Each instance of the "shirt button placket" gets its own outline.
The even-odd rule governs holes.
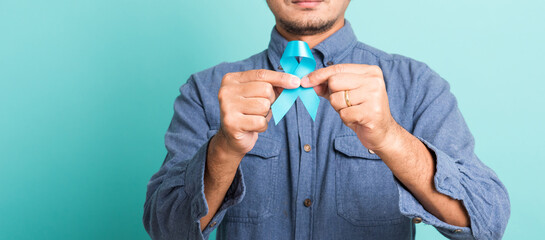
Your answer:
[[[316,168],[315,161],[317,152],[312,150],[316,146],[313,140],[313,127],[314,123],[304,105],[300,99],[296,99],[296,103],[297,123],[299,135],[299,141],[300,147],[298,175],[297,188],[297,201],[295,231],[295,239],[302,239],[311,235],[310,231],[312,230],[312,205],[314,204],[312,200],[314,186],[313,181],[315,178]]]

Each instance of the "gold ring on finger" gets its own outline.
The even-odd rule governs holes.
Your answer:
[[[351,107],[352,105],[350,102],[348,94],[348,90],[345,90],[344,93],[345,100],[347,107]]]

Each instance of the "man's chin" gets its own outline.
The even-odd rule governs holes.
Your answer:
[[[288,21],[280,20],[281,27],[288,32],[292,34],[300,35],[304,36],[317,34],[328,31],[334,24],[337,20],[323,20],[311,19],[313,20],[301,21],[302,20],[296,21]]]

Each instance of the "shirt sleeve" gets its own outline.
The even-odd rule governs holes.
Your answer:
[[[180,94],[176,99],[174,105],[174,115],[165,137],[165,145],[168,151],[164,163],[157,173],[153,175],[147,186],[147,192],[144,210],[143,222],[146,230],[152,239],[207,239],[209,235],[219,224],[223,218],[227,209],[241,201],[245,190],[241,170],[237,169],[235,177],[219,209],[207,227],[201,233],[200,219],[208,213],[208,207],[204,193],[204,173],[208,144],[215,131],[210,129],[205,116],[205,112],[200,99],[193,75],[180,89]]]
[[[411,193],[398,182],[400,201],[399,205],[401,213],[411,218],[421,218],[424,223],[432,225],[442,234],[451,239],[501,239],[506,227],[510,212],[510,205],[507,191],[494,172],[480,161],[474,152],[474,139],[458,108],[456,99],[450,91],[449,84],[428,67],[417,83],[415,91],[418,91],[414,115],[413,134],[425,144],[434,156],[436,163],[436,172],[434,178],[435,187],[441,193],[461,201],[467,210],[470,218],[470,227],[459,227],[448,224],[440,220],[424,209]]]

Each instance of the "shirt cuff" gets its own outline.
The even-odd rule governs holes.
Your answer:
[[[399,194],[399,206],[401,214],[413,219],[413,222],[420,221],[433,226],[442,234],[450,239],[474,239],[470,228],[455,226],[442,221],[424,209],[424,208],[404,186],[396,178]],[[425,140],[418,137],[431,151],[435,155],[436,163],[436,172],[434,178],[435,188],[441,193],[458,200],[463,200],[465,195],[463,187],[460,182],[461,177],[461,173],[458,168],[455,160]]]
[[[187,166],[185,178],[185,182],[186,186],[185,190],[190,197],[191,217],[194,222],[198,227],[199,233],[201,228],[200,223],[200,219],[206,215],[209,211],[204,192],[204,173],[206,164],[207,152],[209,142],[206,142],[197,152],[192,160]],[[235,176],[227,192],[222,204],[206,228],[201,233],[203,238],[207,239],[209,234],[216,228],[222,220],[228,208],[241,202],[245,193],[245,187],[242,170],[238,167]]]

